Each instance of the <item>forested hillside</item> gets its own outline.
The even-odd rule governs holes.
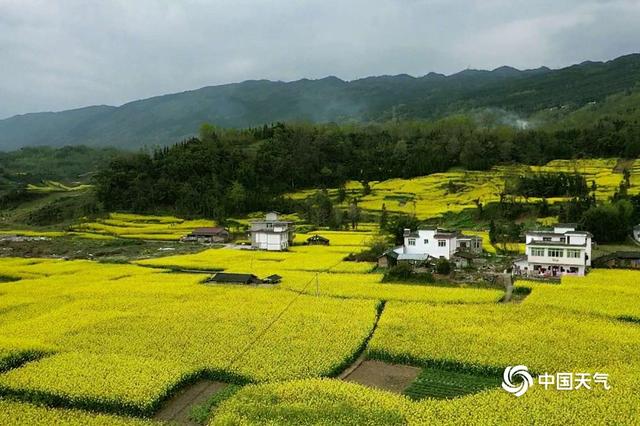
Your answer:
[[[98,106],[63,112],[29,114],[0,120],[0,149],[9,150],[31,145],[67,145],[114,146],[131,149],[147,146],[167,145],[196,134],[201,123],[210,122],[222,127],[243,128],[277,122],[305,121],[318,123],[375,122],[414,119],[435,119],[458,113],[484,114],[487,110],[498,115],[497,120],[522,126],[530,116],[551,120],[564,117],[575,110],[604,101],[608,96],[635,89],[640,79],[640,54],[621,57],[605,63],[588,62],[557,70],[543,68],[521,71],[508,67],[501,67],[492,71],[467,70],[448,76],[432,73],[419,77],[405,75],[370,77],[348,82],[332,77],[316,80],[281,82],[263,80],[209,87],[127,103],[119,107]]]
[[[635,158],[640,156],[640,122],[619,120],[614,122],[604,119],[587,128],[566,130],[518,130],[504,126],[489,129],[478,125],[468,117],[451,117],[434,122],[405,122],[376,125],[301,125],[279,124],[241,131],[227,131],[204,125],[200,136],[173,146],[156,150],[153,154],[142,153],[117,158],[96,177],[97,195],[108,211],[131,210],[138,212],[173,210],[182,215],[199,215],[221,219],[234,214],[266,209],[280,208],[288,210],[284,200],[274,201],[275,196],[302,188],[340,186],[348,180],[365,182],[426,175],[459,166],[472,170],[485,170],[495,165],[506,163],[543,164],[551,160],[587,157],[614,157]]]
[[[109,162],[119,152],[113,148],[106,148],[96,149],[83,146],[67,146],[62,148],[40,147],[30,147],[10,152],[0,152],[0,191],[6,185],[17,183],[24,184],[34,184],[39,183],[43,180],[54,180],[68,182],[85,182],[89,180],[92,173]]]

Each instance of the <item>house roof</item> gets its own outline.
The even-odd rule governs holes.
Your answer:
[[[538,230],[536,231],[530,231],[526,232],[526,235],[535,235],[546,236],[557,237],[561,237],[565,235],[564,233],[557,233],[553,231]]]
[[[217,235],[224,232],[228,232],[225,228],[221,227],[200,227],[202,228],[197,228],[192,231],[191,234],[194,235]]]
[[[379,258],[385,257],[389,257],[394,259],[398,259],[399,253],[394,251],[395,250],[388,250],[378,257]]]
[[[473,235],[460,234],[456,237],[459,239],[465,239],[478,240],[482,240],[482,237]]]
[[[429,258],[430,256],[426,254],[414,254],[402,253],[397,255],[397,260],[425,260]]]
[[[593,237],[593,234],[587,231],[569,231],[564,234],[571,235],[584,235],[586,236]]]
[[[256,283],[261,282],[258,277],[252,274],[232,273],[225,273],[221,272],[213,275],[208,281],[226,283]]]
[[[450,239],[456,237],[456,234],[454,233],[436,233],[435,235],[434,233],[434,238],[446,239]]]
[[[269,276],[264,278],[263,281],[265,282],[276,283],[281,281],[283,277],[277,274],[273,274]]]
[[[258,233],[277,234],[288,234],[290,230],[288,228],[277,231],[273,229],[262,228],[260,229],[256,229],[248,231],[251,233]]]
[[[516,259],[514,259],[513,263],[514,265],[523,266],[528,266],[528,262],[529,264],[527,257],[520,257]]]
[[[541,246],[550,246],[565,247],[570,248],[574,247],[578,248],[587,246],[585,245],[587,244],[570,244],[557,241],[532,241],[526,244],[528,245]]]

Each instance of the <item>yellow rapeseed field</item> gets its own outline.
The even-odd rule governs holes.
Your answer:
[[[0,391],[14,396],[39,395],[45,400],[61,400],[78,407],[97,407],[135,414],[150,413],[172,388],[198,374],[237,380],[262,381],[330,375],[351,358],[373,327],[377,301],[337,299],[299,295],[293,292],[270,289],[201,285],[202,275],[162,273],[153,269],[127,265],[109,265],[80,261],[30,261],[3,259],[0,263],[0,273],[31,276],[20,281],[3,284],[0,338],[0,362],[12,361],[18,355],[46,351],[48,356],[0,375]],[[286,307],[286,312],[272,328],[265,327]],[[242,352],[257,336],[261,337],[247,353]]]
[[[141,215],[118,213],[111,213],[108,218],[96,220],[95,222],[84,222],[74,226],[71,228],[80,236],[84,236],[92,234],[99,236],[107,236],[136,239],[161,240],[177,240],[186,235],[195,228],[204,227],[210,227],[215,225],[213,221],[207,220],[185,220],[170,216],[161,216]]]
[[[524,302],[526,305],[537,306],[551,306],[567,310],[604,315],[616,318],[624,318],[640,320],[640,272],[627,270],[617,270],[595,269],[584,277],[562,277],[562,285],[557,285],[523,281],[518,281],[516,285],[535,289]]]
[[[618,159],[579,159],[577,160],[554,160],[543,166],[527,166],[523,165],[497,166],[488,171],[472,171],[456,170],[408,179],[395,179],[379,182],[370,182],[371,194],[361,195],[362,185],[358,182],[350,182],[345,188],[354,195],[358,195],[360,201],[359,206],[364,209],[379,212],[384,204],[388,211],[393,212],[412,214],[421,219],[438,217],[448,212],[457,212],[476,207],[476,199],[484,204],[498,201],[503,190],[505,179],[528,171],[535,172],[554,172],[579,173],[584,175],[589,185],[594,181],[597,186],[596,196],[600,199],[607,199],[615,192],[624,177],[620,171],[614,171]],[[640,167],[636,161],[632,170],[630,194],[640,193]],[[288,195],[295,199],[304,199],[315,192],[307,190]],[[547,201],[551,203],[565,200],[562,198],[552,198]],[[541,200],[530,197],[529,202],[536,202]],[[332,189],[329,194],[336,194],[338,190]]]

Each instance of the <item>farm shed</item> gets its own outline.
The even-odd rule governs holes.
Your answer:
[[[279,283],[282,279],[282,278],[280,275],[274,274],[267,277],[262,280],[264,283],[275,284]]]
[[[209,282],[223,283],[244,284],[259,284],[263,282],[256,276],[252,274],[228,273],[224,273],[220,272],[213,275],[208,281]]]
[[[185,241],[194,241],[208,243],[220,243],[225,242],[229,240],[230,234],[225,228],[221,227],[203,227],[201,228],[196,228],[189,234],[182,239]]]
[[[386,252],[379,256],[377,261],[378,267],[385,268],[391,267],[397,265],[398,253],[393,250],[390,250]]]
[[[330,240],[324,237],[317,234],[307,238],[306,243],[309,245],[329,245],[330,241]]]

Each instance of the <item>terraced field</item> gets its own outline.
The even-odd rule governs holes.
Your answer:
[[[347,191],[358,195],[360,199],[359,207],[370,211],[379,212],[384,204],[388,211],[415,215],[420,219],[439,217],[447,212],[456,212],[476,208],[476,201],[487,203],[499,201],[505,179],[527,171],[538,172],[577,172],[585,176],[588,183],[595,182],[597,186],[596,196],[600,199],[607,199],[615,192],[623,178],[622,172],[616,169],[618,159],[591,159],[587,160],[555,160],[543,166],[524,166],[520,165],[495,167],[488,171],[451,171],[410,179],[393,179],[381,182],[370,182],[371,194],[362,196],[362,185],[358,182],[350,182],[346,187]],[[640,193],[640,160],[635,160],[632,169],[630,194]],[[303,199],[310,195],[313,191],[302,191],[289,195],[295,199]],[[550,198],[549,203],[565,200],[562,198]],[[530,197],[529,202],[535,202],[540,200]],[[336,194],[335,188],[331,193]]]

